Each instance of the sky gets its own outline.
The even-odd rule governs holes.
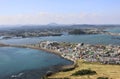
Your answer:
[[[51,23],[66,24],[120,24],[120,0],[0,0],[0,25],[8,25],[25,24],[47,24]]]

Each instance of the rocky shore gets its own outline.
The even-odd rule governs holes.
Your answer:
[[[51,66],[46,68],[41,68],[41,69],[25,70],[25,71],[22,71],[17,73],[13,73],[13,74],[7,76],[2,78],[2,79],[42,79],[44,76],[49,76],[53,74],[63,70],[63,67],[65,67],[65,66],[62,65],[54,65],[54,66]],[[66,67],[68,67],[67,65]],[[65,68],[64,69],[65,69]],[[67,68],[66,68],[67,69]]]

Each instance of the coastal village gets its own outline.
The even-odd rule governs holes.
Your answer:
[[[83,59],[84,61],[91,62],[99,62],[103,64],[120,64],[120,46],[116,45],[93,45],[81,43],[68,43],[64,42],[48,41],[41,41],[40,43],[36,44],[28,45],[30,46],[40,48],[45,49],[49,51],[50,50],[52,52],[54,52],[58,54],[64,58],[68,59],[75,62],[78,59]]]

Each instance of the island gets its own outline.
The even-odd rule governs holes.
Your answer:
[[[30,25],[18,26],[20,27],[12,28],[4,28],[0,30],[0,37],[2,37],[2,39],[6,39],[17,38],[25,38],[36,37],[51,36],[59,36],[67,34],[70,35],[81,35],[96,34],[105,34],[115,36],[120,36],[120,34],[118,33],[113,33],[105,30],[109,28],[113,29],[112,28],[112,26],[117,27],[119,27],[119,24],[118,26],[114,25],[108,25],[110,26],[102,25],[81,25],[77,24],[79,25],[59,25],[55,26],[51,25],[34,25],[34,27]]]

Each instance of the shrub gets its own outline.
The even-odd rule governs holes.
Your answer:
[[[80,76],[85,75],[92,75],[96,74],[96,71],[93,71],[89,69],[83,69],[81,70],[80,70],[72,74],[72,76],[75,76],[82,75]]]
[[[76,68],[71,68],[62,70],[64,72],[71,71],[75,69]]]
[[[50,79],[71,79],[66,77],[64,78],[47,78]]]
[[[96,79],[110,79],[107,77],[99,77]]]

